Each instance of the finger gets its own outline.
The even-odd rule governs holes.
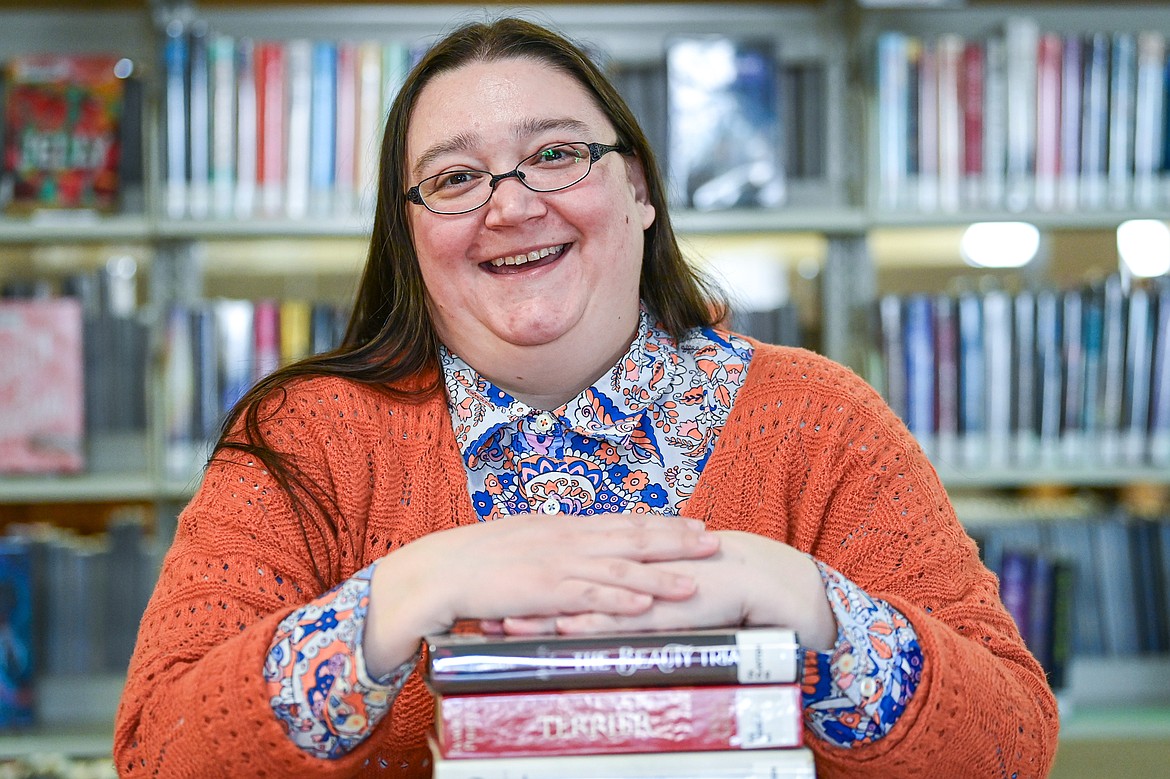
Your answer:
[[[650,594],[632,591],[628,588],[572,579],[560,583],[552,594],[555,607],[545,612],[551,615],[562,614],[574,614],[592,612],[631,615],[643,613],[652,606],[654,599]]]
[[[510,635],[532,636],[537,635],[552,634],[556,632],[556,618],[528,618],[510,617],[499,622],[503,632]]]
[[[614,586],[668,600],[684,600],[692,596],[697,590],[697,582],[693,576],[651,564],[619,558],[598,558],[587,557],[574,559],[563,572],[567,577],[600,584]]]
[[[573,536],[574,550],[584,555],[620,557],[647,562],[705,558],[719,551],[720,540],[717,534],[703,530],[694,530],[676,525],[657,525],[646,526],[630,523],[615,529],[589,528]]]

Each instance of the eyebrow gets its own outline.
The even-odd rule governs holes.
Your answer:
[[[412,169],[415,177],[421,176],[424,169],[440,156],[454,152],[466,151],[474,146],[480,139],[477,134],[461,133],[430,146],[419,157]],[[512,131],[514,137],[519,139],[553,130],[570,130],[583,135],[587,134],[590,128],[582,121],[570,118],[546,118],[544,119],[526,119],[516,124]]]

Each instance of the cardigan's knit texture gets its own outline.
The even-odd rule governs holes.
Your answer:
[[[261,416],[269,443],[289,455],[298,469],[337,507],[333,518],[297,510],[269,474],[246,454],[222,450],[208,467],[199,491],[185,510],[142,624],[115,726],[115,767],[123,777],[430,776],[425,734],[432,717],[432,701],[416,672],[370,739],[341,760],[311,758],[288,738],[271,710],[260,668],[279,619],[373,561],[428,533],[477,521],[444,398],[437,394],[417,404],[397,402],[378,389],[335,378],[303,379],[268,400]],[[872,596],[885,599],[911,620],[922,644],[925,673],[909,706],[887,737],[847,750],[809,738],[821,779],[846,776],[1045,777],[1054,757],[1058,724],[1054,696],[998,597],[996,578],[978,560],[977,549],[958,522],[937,476],[913,438],[877,394],[849,370],[805,350],[757,345],[748,375],[687,509],[711,528],[746,530],[784,541],[842,571]]]

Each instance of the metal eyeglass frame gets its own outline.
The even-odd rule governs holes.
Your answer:
[[[630,151],[622,145],[612,145],[589,142],[585,144],[589,151],[589,166],[580,178],[566,185],[549,189],[538,189],[530,184],[523,173],[519,170],[520,166],[530,159],[543,152],[539,151],[520,160],[512,170],[501,174],[496,174],[486,171],[471,169],[463,169],[470,172],[490,175],[488,195],[483,202],[473,207],[459,211],[437,211],[424,201],[419,187],[428,180],[460,171],[454,171],[428,177],[410,188],[405,194],[408,201],[416,205],[421,205],[433,213],[441,215],[456,215],[469,213],[485,206],[491,199],[499,182],[510,177],[514,177],[530,190],[536,192],[556,192],[574,186],[584,180],[592,169],[593,164],[606,154],[615,151],[626,155]],[[577,142],[567,142],[559,145],[570,145]]]

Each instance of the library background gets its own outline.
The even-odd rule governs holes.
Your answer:
[[[1000,579],[1004,600],[1060,695],[1063,723],[1055,777],[1155,774],[1170,760],[1170,8],[1165,3],[808,1],[763,3],[535,4],[522,12],[582,40],[606,66],[652,137],[671,187],[675,224],[695,261],[708,264],[732,295],[735,327],[767,341],[805,346],[852,366],[884,394],[931,456],[963,520]],[[25,636],[25,649],[6,653],[0,710],[0,765],[50,766],[108,759],[114,713],[137,623],[180,509],[193,492],[222,412],[250,383],[284,361],[333,346],[364,258],[380,119],[412,57],[454,24],[508,7],[422,3],[16,2],[0,2],[0,148],[0,571],[8,636]]]

